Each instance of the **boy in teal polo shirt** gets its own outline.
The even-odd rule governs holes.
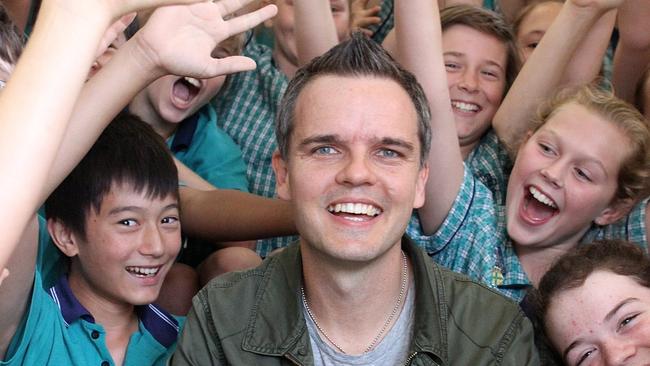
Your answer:
[[[42,234],[46,224],[33,218],[18,243],[0,246],[9,272],[0,289],[0,365],[60,365],[141,365],[162,364],[174,347],[181,323],[151,303],[157,298],[161,285],[179,250],[180,233],[177,171],[164,143],[147,125],[130,117],[121,116],[107,128],[87,155],[50,197],[47,202],[48,228],[56,248],[47,242]],[[212,77],[221,73],[253,68],[251,61],[234,58],[213,60],[208,55],[218,42],[273,15],[273,7],[225,21],[221,18],[224,12],[237,10],[239,1],[223,0],[219,4],[203,2],[189,7],[171,7],[158,10],[135,41],[127,43],[110,64],[85,85],[64,132],[47,180],[38,191],[46,196],[76,164],[115,113],[145,85],[168,72],[185,73],[198,77]],[[193,41],[192,48],[185,47],[189,38]],[[96,103],[98,95],[102,95],[101,103]],[[177,32],[180,26],[187,32]]]
[[[99,365],[122,364],[163,364],[172,350],[182,323],[151,302],[156,299],[160,287],[180,247],[180,227],[178,211],[177,171],[163,143],[153,131],[135,117],[120,116],[110,124],[82,161],[46,201],[47,225],[56,248],[43,233],[44,220],[38,223],[41,230],[33,289],[27,315],[9,347],[6,364],[95,364]],[[65,273],[66,259],[57,252],[56,247],[69,258],[69,270]],[[116,328],[122,332],[130,337],[116,337]]]

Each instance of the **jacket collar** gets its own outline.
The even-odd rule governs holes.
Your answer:
[[[284,356],[303,364],[312,363],[309,338],[300,300],[300,289],[302,285],[302,264],[298,242],[287,247],[279,254],[269,259],[264,269],[263,279],[258,290],[256,304],[249,320],[242,346],[244,350],[260,354],[279,357]],[[402,248],[411,260],[415,281],[415,309],[414,330],[410,353],[424,353],[443,364],[447,363],[447,320],[448,314],[445,290],[440,279],[442,275],[438,266],[419,248],[414,245],[405,235],[402,240]]]

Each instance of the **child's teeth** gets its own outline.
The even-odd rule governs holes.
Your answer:
[[[530,187],[529,191],[535,199],[544,204],[553,208],[556,208],[556,206],[552,200],[534,187]]]

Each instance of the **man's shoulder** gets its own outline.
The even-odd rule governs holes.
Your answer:
[[[287,262],[296,254],[283,252],[295,252],[288,247],[279,255],[269,257],[258,267],[244,271],[226,273],[213,279],[199,292],[194,301],[194,308],[198,305],[203,309],[212,313],[211,317],[217,317],[227,322],[235,320],[233,324],[246,324],[242,321],[242,317],[247,317],[258,303],[265,298],[267,293],[284,292],[287,286],[287,277],[295,274],[287,273],[288,269]]]
[[[506,360],[515,360],[512,364],[531,365],[537,364],[537,353],[535,349],[532,326],[517,303],[493,289],[466,276],[433,264],[438,269],[434,271],[439,273],[443,296],[446,314],[440,314],[447,319],[447,337],[450,357],[459,357],[463,350],[469,352],[469,348],[477,346],[481,349],[489,349],[492,358],[502,364],[509,364]]]
[[[480,282],[472,279],[466,275],[452,271],[434,263],[432,264],[438,268],[443,285],[445,288],[446,300],[450,307],[457,305],[461,306],[488,307],[508,313],[519,314],[521,311],[519,306],[516,302],[495,290]]]

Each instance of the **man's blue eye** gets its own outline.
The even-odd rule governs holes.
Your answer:
[[[382,157],[389,158],[395,158],[400,156],[401,155],[397,152],[393,150],[389,149],[381,149],[379,153]]]
[[[336,151],[333,147],[329,146],[323,146],[325,147],[320,147],[315,150],[316,155],[317,154],[324,155],[328,155],[336,153]]]

